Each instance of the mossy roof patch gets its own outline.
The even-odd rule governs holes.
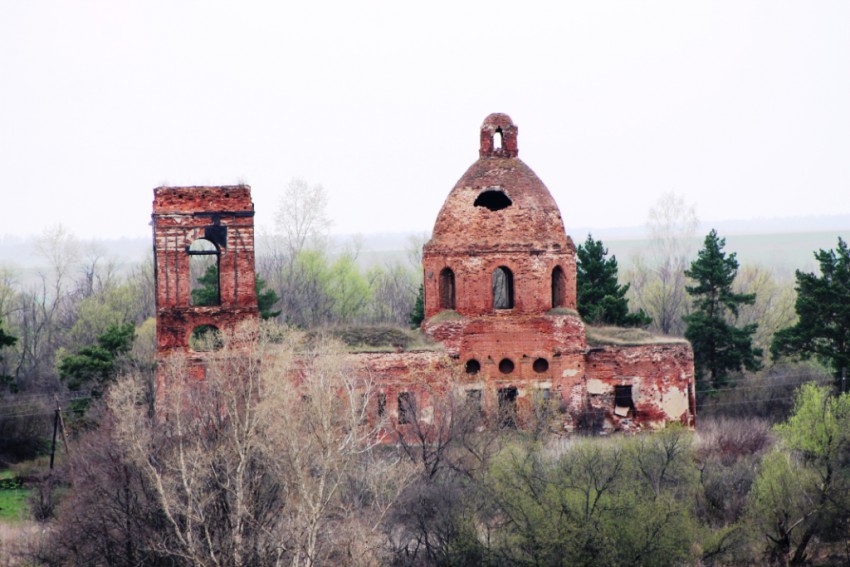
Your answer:
[[[685,344],[688,342],[684,338],[655,335],[643,329],[637,328],[630,328],[607,326],[586,326],[588,346],[603,346],[607,345],[622,346],[636,346],[666,344]]]
[[[443,346],[431,340],[420,331],[391,326],[345,326],[343,327],[332,327],[315,330],[308,332],[308,338],[314,338],[321,334],[329,335],[343,342],[348,348],[349,352],[384,352],[441,350]]]

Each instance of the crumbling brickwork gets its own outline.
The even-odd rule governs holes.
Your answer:
[[[203,353],[194,351],[190,346],[193,331],[206,326],[230,333],[240,324],[258,322],[258,312],[255,283],[254,230],[253,223],[254,209],[249,186],[220,186],[216,187],[157,187],[154,192],[152,220],[155,264],[158,353],[163,356],[173,352],[187,353],[199,360]],[[207,257],[210,264],[215,265],[218,278],[218,296],[202,305],[193,305],[191,267],[192,257]]]
[[[518,129],[506,114],[491,114],[481,126],[479,158],[454,186],[438,215],[432,237],[423,250],[426,319],[422,327],[428,335],[444,344],[449,355],[457,359],[467,383],[481,389],[485,397],[508,391],[514,392],[518,411],[531,405],[535,391],[557,401],[567,430],[584,425],[590,413],[598,417],[599,427],[611,429],[636,429],[660,426],[672,420],[694,426],[692,351],[686,342],[658,345],[588,347],[585,327],[576,310],[576,252],[572,239],[567,236],[558,206],[541,180],[518,158]],[[631,406],[617,407],[629,394]]]
[[[636,430],[661,427],[670,421],[695,426],[693,353],[688,342],[664,340],[633,345],[588,343],[586,326],[576,311],[576,248],[565,230],[560,210],[545,185],[518,156],[518,129],[506,114],[491,114],[481,126],[479,157],[452,189],[438,215],[431,238],[423,250],[425,309],[424,332],[444,348],[437,352],[352,354],[373,379],[372,418],[388,420],[390,430],[414,427],[410,420],[433,423],[448,392],[460,390],[487,415],[512,410],[507,423],[524,426],[543,402],[555,411],[556,429],[564,431],[592,427],[604,430]],[[190,348],[190,335],[200,325],[212,325],[226,332],[246,321],[256,323],[258,316],[254,284],[253,207],[249,187],[161,187],[155,190],[153,222],[157,286],[157,330],[159,353],[191,352],[200,367],[204,357]],[[194,255],[214,256],[218,266],[219,292],[216,305],[192,305],[190,258]],[[194,241],[207,241],[206,249],[192,249]]]

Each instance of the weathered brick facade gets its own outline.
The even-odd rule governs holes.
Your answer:
[[[412,397],[416,402],[418,420],[434,420],[435,397],[444,396],[449,389],[461,389],[488,414],[508,408],[520,424],[542,401],[557,410],[558,429],[569,431],[588,423],[609,430],[635,430],[674,422],[694,426],[693,356],[689,343],[679,340],[646,341],[630,346],[588,340],[585,326],[576,310],[576,248],[565,231],[559,208],[541,180],[518,157],[518,129],[506,114],[491,114],[481,126],[479,157],[452,189],[438,215],[431,238],[423,250],[425,309],[424,332],[445,348],[437,352],[375,353],[351,355],[373,375],[377,404],[372,413],[388,415],[393,428],[399,427],[400,400]],[[197,325],[213,325],[225,332],[243,321],[258,321],[254,281],[253,207],[248,186],[228,187],[163,187],[156,189],[153,216],[157,281],[158,343],[160,353],[189,352],[189,336]],[[189,245],[198,238],[213,242],[220,267],[220,306],[190,306]]]
[[[217,187],[159,187],[154,190],[152,222],[154,243],[158,351],[161,356],[176,352],[190,354],[195,361],[194,369],[201,374],[203,354],[190,349],[190,338],[194,330],[202,326],[209,326],[224,332],[232,332],[240,324],[258,322],[258,312],[255,284],[255,271],[253,209],[249,186],[221,186]],[[191,294],[190,261],[193,256],[214,256],[219,276],[219,295],[217,305],[192,306]],[[207,251],[193,251],[193,244],[205,243]]]

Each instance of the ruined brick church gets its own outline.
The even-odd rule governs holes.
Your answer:
[[[441,348],[417,351],[350,354],[373,375],[372,417],[384,419],[396,430],[412,426],[411,420],[433,420],[433,409],[450,389],[458,392],[485,415],[497,416],[505,424],[525,426],[541,407],[553,408],[558,429],[569,432],[593,422],[603,430],[637,430],[660,427],[672,422],[695,426],[693,353],[687,341],[661,338],[628,342],[589,332],[576,309],[576,248],[565,230],[560,211],[547,187],[518,156],[517,128],[506,114],[491,114],[481,126],[479,157],[451,190],[436,220],[432,234],[423,251],[425,318],[421,329]],[[244,321],[258,321],[254,266],[253,204],[248,186],[160,187],[154,190],[153,223],[157,301],[157,338],[160,357],[176,352],[193,354],[192,332],[205,326],[228,332]],[[218,268],[219,295],[212,305],[193,306],[189,272],[191,256],[208,256]],[[195,373],[203,374],[202,353],[196,353]]]

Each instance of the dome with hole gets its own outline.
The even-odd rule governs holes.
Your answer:
[[[532,170],[518,157],[517,128],[506,114],[497,113],[489,115],[481,127],[480,157],[463,175],[448,196],[436,220],[430,242],[426,246],[426,250],[436,253],[467,251],[485,252],[491,250],[530,250],[565,251],[573,247],[566,234],[559,209],[548,189]]]

